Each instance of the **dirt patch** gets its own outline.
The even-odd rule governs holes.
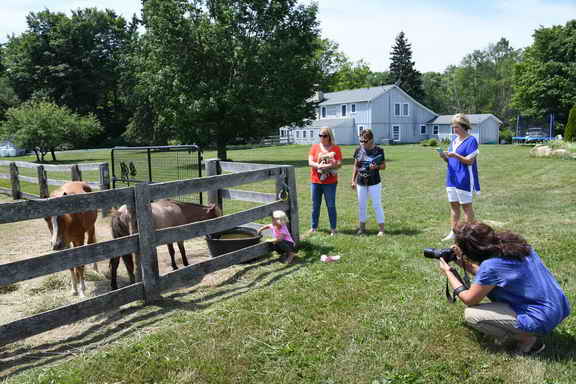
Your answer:
[[[84,351],[100,347],[126,335],[134,336],[135,330],[147,332],[154,327],[153,323],[174,311],[181,310],[182,302],[159,307],[149,306],[145,307],[140,303],[133,303],[67,326],[60,327],[16,343],[0,347],[0,378],[34,366],[43,365],[73,356]],[[0,288],[0,324],[6,324],[39,313],[76,302],[81,299],[71,295],[71,280],[68,270],[55,274],[17,283],[12,286]],[[0,244],[2,244],[2,264],[39,256],[49,252],[50,239],[47,225],[43,219],[0,225]],[[201,302],[225,294],[226,288],[221,292],[206,292],[207,287],[213,288],[236,283],[246,266],[233,266],[224,270],[207,275],[197,284],[192,287],[164,294],[168,302],[172,299],[185,297],[189,304],[184,304],[185,310],[196,309]],[[108,262],[99,262],[98,267],[98,274],[91,265],[86,267],[86,296],[91,297],[108,292],[110,287]],[[209,253],[204,238],[199,238],[186,241],[185,246],[190,263],[195,264],[208,259]],[[97,241],[112,239],[110,228],[110,219],[99,216],[96,226]],[[157,248],[160,273],[164,274],[172,271],[170,258],[166,245]],[[120,263],[118,274],[119,287],[126,286],[129,282],[123,263]],[[175,258],[179,267],[183,265],[178,249]],[[0,203],[12,202],[8,198],[0,195]],[[234,291],[234,295],[243,288],[231,287],[229,291]]]

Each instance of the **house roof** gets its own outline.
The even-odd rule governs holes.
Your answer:
[[[370,101],[378,97],[394,87],[394,85],[385,85],[377,87],[365,88],[326,93],[323,94],[323,101],[318,104],[321,106],[359,102],[365,102]]]
[[[495,119],[500,125],[504,123],[492,114],[466,114],[466,116],[469,120],[471,124],[475,124],[476,125],[480,124],[485,120],[491,117]],[[430,121],[428,124],[449,125],[454,115],[441,115]]]
[[[354,120],[350,118],[351,119],[329,119],[311,120],[309,125],[296,125],[288,127],[283,128],[296,129],[314,129],[329,128],[333,129],[342,128],[350,128],[354,127]]]

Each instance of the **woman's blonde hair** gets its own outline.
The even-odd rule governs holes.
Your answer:
[[[332,130],[328,127],[325,127],[320,129],[319,134],[326,134],[329,136],[331,145],[335,145],[336,144],[334,135]]]
[[[468,132],[471,128],[471,124],[469,120],[466,116],[466,115],[462,113],[457,113],[459,114],[454,115],[452,119],[452,124],[458,124]]]
[[[287,224],[289,221],[288,217],[285,212],[280,210],[277,210],[272,213],[272,217],[276,220],[280,222],[282,224]]]

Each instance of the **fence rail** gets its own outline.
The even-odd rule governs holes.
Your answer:
[[[161,276],[158,270],[156,247],[162,244],[184,240],[230,229],[268,216],[276,209],[286,210],[290,218],[291,231],[295,241],[299,242],[297,200],[294,168],[290,166],[273,166],[224,162],[214,159],[206,161],[207,177],[196,179],[156,184],[138,184],[134,187],[40,200],[30,200],[0,205],[0,224],[111,207],[126,204],[135,211],[138,233],[121,238],[60,251],[21,261],[0,265],[0,286],[19,282],[134,252],[140,258],[139,283],[70,305],[22,319],[0,326],[0,345],[23,339],[63,325],[69,324],[137,300],[143,300],[148,304],[162,299],[161,292],[189,285],[206,274],[268,254],[271,250],[268,242],[262,243],[188,266]],[[265,203],[261,206],[209,220],[158,230],[153,227],[150,204],[154,200],[178,195],[184,192],[208,192],[209,200],[222,206],[222,197],[233,199],[240,198]],[[227,188],[260,181],[268,179],[276,179],[276,195],[247,191],[237,191]],[[241,170],[236,173],[221,175],[223,169],[230,171]]]
[[[10,174],[4,174],[0,173],[0,179],[9,179],[11,183],[11,189],[0,187],[0,193],[6,194],[17,200],[24,198],[31,199],[47,198],[49,193],[48,185],[60,186],[71,180],[76,181],[82,180],[82,172],[87,171],[99,171],[99,183],[90,182],[86,183],[94,190],[103,190],[110,189],[110,180],[108,163],[87,163],[64,165],[39,164],[27,162],[0,160],[0,166],[8,166],[10,170]],[[39,185],[39,195],[27,193],[21,191],[20,181],[37,184]],[[64,180],[50,179],[46,176],[48,172],[70,172],[70,180]],[[20,175],[20,168],[37,169],[37,176],[35,177]]]

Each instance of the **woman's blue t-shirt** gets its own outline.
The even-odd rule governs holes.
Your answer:
[[[477,160],[470,165],[466,165],[456,158],[448,158],[448,164],[446,178],[446,187],[454,187],[464,191],[480,193],[480,190]],[[461,142],[459,146],[454,151],[456,137],[451,143],[448,148],[448,152],[455,152],[464,157],[477,154],[479,146],[476,137],[472,136],[468,136],[465,140]]]
[[[567,299],[556,280],[542,262],[538,254],[533,249],[530,255],[522,260],[517,260],[494,257],[486,260],[481,263],[474,282],[481,285],[491,285],[495,286],[488,295],[489,299],[494,302],[503,302],[509,304],[517,315],[517,328],[526,332],[543,334],[551,332],[570,312],[570,307]]]

